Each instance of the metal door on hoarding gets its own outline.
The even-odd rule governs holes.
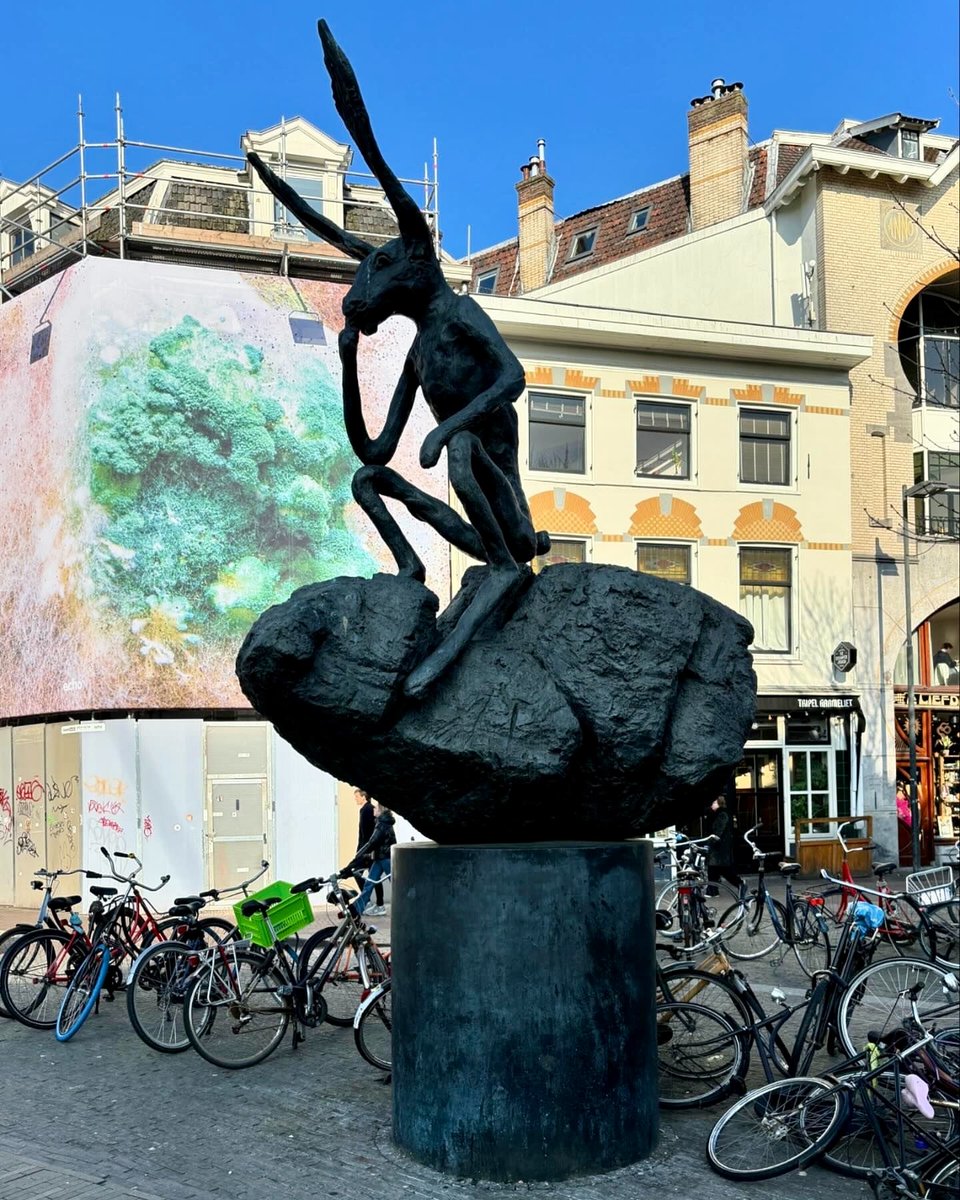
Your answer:
[[[262,779],[208,779],[207,806],[208,877],[213,887],[221,889],[238,885],[258,872],[262,860],[269,857],[267,853],[268,838],[267,783]]]

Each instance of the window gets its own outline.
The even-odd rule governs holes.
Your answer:
[[[16,266],[34,253],[35,249],[35,236],[32,230],[31,223],[27,215],[16,218],[18,225],[13,228],[11,236],[11,266]]]
[[[898,348],[901,365],[908,381],[915,393],[914,406],[931,405],[955,409],[960,408],[960,274],[954,271],[929,286],[911,300],[904,311],[898,333]]]
[[[323,180],[317,177],[304,177],[291,174],[285,176],[287,183],[298,192],[303,199],[322,214],[323,208]],[[279,226],[286,226],[302,234],[309,241],[318,242],[322,240],[315,234],[303,228],[299,223],[282,205],[279,201],[274,200],[274,221]]]
[[[633,213],[629,223],[627,232],[630,234],[642,231],[647,227],[650,213],[650,206]]]
[[[691,545],[650,543],[637,543],[637,571],[675,582],[689,585],[691,581]]]
[[[637,476],[690,479],[690,437],[691,415],[689,406],[642,402],[638,402],[636,411],[637,431]]]
[[[482,273],[477,278],[475,288],[476,293],[481,294],[493,294],[495,291],[498,275],[499,268]]]
[[[790,414],[749,409],[740,409],[740,482],[751,483],[785,485],[789,483],[790,463]]]
[[[529,466],[531,470],[585,473],[585,412],[586,402],[584,397],[532,392],[529,396]]]
[[[792,551],[788,548],[760,547],[741,547],[740,552],[740,611],[754,627],[754,649],[761,652],[786,653],[792,649],[791,628],[791,593]]]
[[[597,228],[576,234],[573,239],[569,256],[569,259],[576,259],[588,255],[593,251],[597,232]]]
[[[960,453],[922,451],[914,453],[914,483],[925,479],[946,484],[952,490],[927,497],[914,497],[914,508],[917,531],[922,534],[941,535],[953,538],[960,537]],[[926,454],[926,466],[924,466],[924,454]]]
[[[920,157],[919,134],[918,130],[901,129],[900,134],[900,156],[905,159],[918,161]]]
[[[791,750],[788,756],[788,775],[791,817],[793,823],[812,818],[821,818],[835,815],[830,813],[829,754],[828,750]],[[805,827],[801,828],[801,837],[806,833],[824,833],[824,826]]]
[[[538,573],[545,567],[563,563],[581,563],[586,561],[586,543],[578,539],[557,539],[551,537],[551,549],[547,554],[535,558],[531,565],[534,572]]]

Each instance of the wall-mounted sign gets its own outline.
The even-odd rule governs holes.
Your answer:
[[[831,655],[831,661],[834,667],[838,672],[847,673],[857,664],[857,648],[849,642],[841,641]]]

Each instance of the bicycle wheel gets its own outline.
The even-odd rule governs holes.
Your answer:
[[[848,1107],[847,1095],[821,1078],[800,1078],[770,1083],[745,1095],[723,1114],[710,1133],[707,1145],[707,1155],[711,1165],[720,1175],[737,1180],[760,1180],[772,1178],[803,1167],[822,1154],[839,1133]]]
[[[281,992],[287,987],[284,977],[272,963],[247,951],[227,952],[226,961],[214,961],[211,966],[195,975],[188,985],[183,1004],[183,1021],[190,1043],[210,1063],[226,1069],[240,1069],[255,1065],[270,1055],[282,1041],[290,1020],[292,1000]]]
[[[182,1005],[189,977],[199,964],[199,947],[182,942],[162,941],[151,945],[138,956],[127,978],[126,1000],[128,1015],[135,1032],[150,1048],[166,1053],[179,1053],[189,1048],[190,1042],[184,1026]]]
[[[792,906],[793,910],[793,939],[791,944],[796,961],[807,976],[812,977],[814,972],[826,969],[831,964],[832,952],[828,932],[828,919],[821,915],[822,910],[820,906],[812,906],[802,898],[794,898]]]
[[[818,1041],[822,1038],[825,1026],[824,1005],[829,1003],[830,983],[822,979],[812,991],[798,1028],[790,1058],[789,1073],[801,1076],[809,1074]]]
[[[733,1024],[720,1014],[699,1004],[665,1003],[657,1005],[658,1067],[659,1105],[663,1108],[699,1108],[714,1102],[730,1092],[733,1080],[744,1078],[747,1068],[747,1057],[744,1051],[744,1039],[738,1037]]]
[[[739,893],[733,886],[723,881],[706,886],[718,888],[717,896],[707,898],[713,900],[718,910],[723,910],[735,903],[739,903]],[[678,883],[674,881],[666,885],[657,896],[655,908],[669,909],[673,914],[677,912]]]
[[[3,957],[14,941],[41,927],[35,925],[19,924],[11,927],[0,933],[0,963]],[[13,1018],[13,1014],[7,1010],[0,996],[0,1018]]]
[[[930,1179],[926,1193],[926,1200],[955,1200],[960,1188],[960,1164],[955,1159],[947,1162],[937,1169]]]
[[[71,1039],[79,1030],[95,1006],[111,963],[111,954],[108,946],[101,942],[96,945],[77,968],[65,992],[56,1021],[55,1036],[58,1041],[65,1042]]]
[[[392,1014],[391,981],[387,980],[371,993],[358,1009],[354,1023],[355,1041],[361,1056],[373,1066],[385,1071],[392,1071]]]
[[[0,996],[7,1011],[25,1026],[38,1029],[53,1029],[65,989],[87,952],[86,944],[73,942],[69,936],[57,930],[38,929],[24,935],[9,946],[0,964]]]
[[[919,1018],[925,1031],[933,1033],[946,1026],[954,1027],[956,1022],[956,1004],[945,988],[946,970],[923,959],[892,958],[872,964],[853,977],[846,986],[837,1011],[837,1030],[846,1052],[852,1056],[861,1052],[869,1039],[868,1034],[882,1034],[898,1027],[906,1020],[912,1020],[910,990],[919,987],[917,1002]]]
[[[924,910],[928,923],[920,930],[920,946],[924,954],[933,961],[957,973],[960,968],[960,949],[958,949],[958,912],[960,908],[955,900],[932,905]]]
[[[825,1153],[822,1164],[843,1175],[865,1179],[885,1166],[887,1161],[858,1091],[851,1093],[851,1102],[838,1139]],[[898,1159],[900,1130],[897,1115],[898,1100],[895,1090],[894,1072],[885,1072],[872,1079],[869,1086],[871,1095],[876,1094],[889,1100],[894,1107],[890,1108],[881,1101],[870,1105],[894,1161]],[[908,1115],[924,1130],[948,1142],[956,1135],[957,1115],[951,1110],[936,1108],[932,1119],[928,1119],[913,1111]],[[908,1166],[930,1152],[922,1134],[908,1126],[903,1129],[904,1165]],[[856,1072],[837,1076],[838,1083],[856,1078]]]
[[[758,903],[755,897],[745,910],[738,904],[726,910],[720,918],[720,924],[725,930],[723,941],[724,948],[730,957],[742,960],[759,959],[772,951],[781,941],[769,912],[767,903]],[[768,902],[774,905],[781,928],[786,928],[786,914],[780,902],[772,899]]]
[[[321,985],[323,995],[327,1003],[326,1021],[336,1026],[345,1027],[352,1026],[358,1008],[369,986],[370,974],[368,967],[369,957],[365,946],[354,947],[347,943],[342,949]],[[321,971],[326,972],[326,964]]]
[[[901,956],[917,956],[926,952],[923,948],[921,939],[925,937],[928,945],[932,945],[935,939],[929,920],[919,905],[908,896],[895,894],[878,901],[884,909],[884,921],[878,931],[878,938]]]

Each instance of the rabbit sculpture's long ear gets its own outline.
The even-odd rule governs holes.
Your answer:
[[[247,156],[249,161],[268,188],[289,212],[307,229],[354,259],[364,260],[374,249],[370,244],[344,230],[320,214],[289,185],[272,171],[255,152],[249,152]]]
[[[333,37],[325,21],[321,19],[318,23],[318,31],[323,47],[325,64],[331,79],[334,102],[339,113],[362,156],[383,188],[397,218],[400,235],[409,248],[419,244],[432,254],[433,244],[430,229],[418,206],[388,166],[377,144],[355,74],[350,63]]]

